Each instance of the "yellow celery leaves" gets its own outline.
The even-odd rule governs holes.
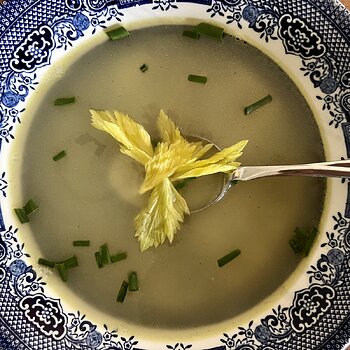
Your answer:
[[[175,189],[169,178],[165,178],[156,186],[151,193],[149,201],[147,205],[135,219],[136,227],[136,231],[135,235],[138,239],[140,243],[140,249],[143,251],[153,246],[156,247],[164,242],[167,237],[170,243],[172,242],[177,230],[180,228],[180,222],[183,222],[184,218],[184,214],[189,214],[189,209],[185,200]]]
[[[163,110],[161,110],[158,117],[157,126],[160,133],[161,138],[164,142],[171,143],[184,140],[178,128],[172,120],[165,114]]]
[[[212,148],[213,144],[209,143],[203,146],[202,142],[190,142],[183,137],[173,121],[165,114],[163,110],[161,110],[158,118],[157,125],[162,141],[167,142],[169,145],[178,141],[182,141],[188,143],[196,147],[192,155],[193,161],[201,157],[206,153]]]
[[[150,136],[142,126],[131,119],[128,115],[115,111],[114,113],[107,111],[102,111],[90,110],[92,117],[92,125],[96,128],[108,133],[116,139],[120,144],[121,152],[129,156],[139,162],[144,164],[153,157],[153,149]]]
[[[162,141],[153,149],[150,136],[142,126],[134,121],[127,115],[119,112],[97,111],[91,110],[93,126],[110,134],[120,143],[121,152],[131,157],[145,166],[145,178],[140,190],[140,194],[152,190],[148,203],[135,219],[136,230],[135,235],[139,239],[141,251],[160,245],[167,239],[171,242],[184,219],[184,215],[190,213],[186,201],[176,190],[172,182],[190,177],[197,177],[222,172],[232,172],[241,164],[236,161],[248,141],[243,141],[216,153],[206,159],[201,159],[213,145],[207,144],[203,146],[201,142],[190,142],[184,138],[172,120],[161,110],[158,119],[157,124]]]
[[[156,186],[165,178],[169,177],[175,173],[178,168],[193,163],[207,152],[214,145],[210,144],[203,146],[201,142],[189,142],[182,136],[179,130],[171,119],[161,110],[158,119],[157,125],[163,142],[159,142],[155,150],[154,157],[152,158],[146,163],[145,168],[146,174],[144,182],[141,187],[140,192],[142,194],[150,190]]]
[[[184,165],[193,160],[192,156],[197,146],[184,141],[180,140],[172,144],[168,144],[167,142],[161,142],[157,145],[154,156],[146,163],[145,168],[146,174],[144,182],[141,187],[140,192],[141,194],[146,192],[158,185],[163,179],[171,176],[179,166]]]
[[[179,167],[177,171],[171,179],[173,181],[186,178],[193,177],[197,177],[216,173],[221,172],[227,173],[228,172],[232,172],[241,164],[235,161],[238,157],[242,155],[242,151],[248,142],[247,140],[243,140],[232,146],[224,149],[218,152],[212,156],[206,159],[196,161],[190,164],[182,165],[184,166]]]

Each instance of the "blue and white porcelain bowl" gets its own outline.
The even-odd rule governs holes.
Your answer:
[[[50,65],[69,55],[75,55],[83,46],[86,51],[107,39],[104,33],[105,28],[122,25],[129,30],[163,24],[194,24],[208,22],[224,28],[227,33],[240,37],[262,51],[280,65],[302,92],[314,114],[321,134],[327,160],[348,158],[350,154],[350,13],[337,1],[331,0],[58,0],[7,0],[0,5],[0,67],[1,71],[0,138],[1,161],[0,182],[0,349],[61,350],[66,349],[145,350],[201,350],[290,350],[343,349],[350,340],[350,184],[347,180],[332,179],[328,181],[326,199],[320,232],[311,255],[303,261],[289,279],[270,297],[264,300],[264,305],[232,322],[197,328],[171,331],[131,326],[105,315],[54,284],[45,284],[47,271],[39,268],[29,255],[35,246],[13,214],[10,198],[16,189],[11,178],[10,159],[14,158],[13,142],[26,130],[25,111],[32,96],[40,86]]]

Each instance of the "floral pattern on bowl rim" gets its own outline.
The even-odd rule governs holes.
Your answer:
[[[337,148],[327,155],[349,158],[350,152],[350,14],[339,2],[331,0],[137,0],[14,0],[3,3],[0,9],[0,85],[0,149],[2,157],[14,138],[14,129],[19,127],[26,100],[39,83],[42,72],[52,61],[58,59],[79,42],[115,24],[129,25],[139,15],[165,22],[174,18],[181,24],[183,18],[193,17],[193,10],[198,14],[198,21],[213,21],[251,42],[275,58],[274,52],[282,49],[289,65],[296,64],[292,77],[308,85],[307,97],[313,108],[321,113],[323,119],[319,123],[323,137],[330,130],[342,139]],[[1,214],[10,188],[6,168],[1,165],[0,173],[0,349],[89,349],[108,350],[166,349],[177,350],[194,349],[225,350],[342,349],[350,337],[350,183],[346,179],[333,181],[337,193],[347,193],[346,200],[331,207],[326,231],[322,235],[316,257],[312,258],[296,291],[287,296],[268,313],[213,338],[188,342],[180,338],[174,343],[155,341],[153,345],[136,335],[126,336],[104,325],[97,325],[87,319],[81,311],[64,309],[61,300],[48,295],[41,271],[33,270],[25,244],[17,238],[18,227]]]

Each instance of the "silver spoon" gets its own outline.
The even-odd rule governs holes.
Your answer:
[[[208,208],[222,199],[235,181],[246,181],[265,177],[280,176],[297,176],[320,177],[350,178],[350,160],[337,160],[339,161],[323,162],[306,164],[292,165],[260,166],[245,166],[239,167],[232,173],[225,175],[221,190],[215,198],[205,205],[197,209],[191,211],[191,213],[199,212]],[[212,143],[215,148],[220,151],[221,149],[214,143],[200,136],[192,136],[192,137],[203,141]]]

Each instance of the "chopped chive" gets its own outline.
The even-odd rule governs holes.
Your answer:
[[[238,180],[232,180],[231,179],[230,184],[234,186],[238,184]]]
[[[76,255],[74,255],[61,262],[60,263],[64,264],[67,270],[68,269],[73,268],[78,266],[79,265],[78,262]]]
[[[250,105],[245,107],[244,110],[244,114],[247,115],[253,112],[257,109],[272,101],[272,96],[270,95],[265,96],[265,97]]]
[[[289,242],[290,245],[296,254],[300,255],[304,255],[303,253],[304,247],[306,243],[307,239],[307,234],[306,234],[298,227],[297,227],[294,232],[294,236],[292,238]]]
[[[310,230],[303,230],[298,227],[297,227],[294,232],[294,236],[292,238],[289,242],[289,243],[291,247],[294,251],[295,253],[304,257],[308,256],[309,253],[318,231],[316,227],[314,227]]]
[[[78,241],[73,241],[73,246],[80,247],[85,247],[90,246],[90,241],[88,240],[76,240]]]
[[[118,302],[122,303],[124,301],[128,288],[128,282],[125,281],[125,279],[122,283],[122,284],[118,293],[117,299],[117,303]]]
[[[241,253],[240,249],[236,249],[219,259],[217,261],[218,266],[221,267],[225,265],[234,259],[241,254]]]
[[[23,208],[26,214],[29,215],[36,211],[39,207],[38,206],[33,199],[30,199],[25,205]]]
[[[131,272],[128,277],[129,289],[129,291],[137,291],[139,290],[138,283],[138,278],[136,272]]]
[[[38,260],[38,264],[52,268],[56,266],[55,265],[56,263],[52,261],[42,258],[39,258]]]
[[[30,199],[25,205],[23,208],[15,208],[14,210],[17,216],[21,223],[26,223],[30,221],[28,215],[32,214],[34,212],[39,208],[38,206],[33,199]]]
[[[54,105],[57,106],[65,105],[75,103],[76,100],[75,97],[68,97],[66,98],[59,98],[54,101]]]
[[[113,263],[123,260],[127,258],[127,253],[125,252],[121,252],[123,253],[119,253],[112,256],[110,258],[111,263]]]
[[[143,73],[147,71],[149,67],[147,66],[149,65],[144,64],[139,67],[139,68]]]
[[[302,246],[304,246],[298,242],[298,239],[293,239],[289,241],[290,246],[294,251],[294,253],[298,255],[302,255],[303,250]]]
[[[56,161],[57,161],[65,157],[66,156],[66,152],[67,151],[63,150],[57,154],[54,156],[53,155],[53,160]]]
[[[67,282],[68,278],[68,274],[65,263],[59,263],[55,265],[57,269],[62,280],[62,281]]]
[[[200,37],[200,33],[199,35],[198,31],[194,30],[184,30],[182,34],[182,36],[193,39],[198,40]]]
[[[103,266],[101,258],[101,253],[99,252],[95,252],[95,257],[98,268],[102,268]]]
[[[129,36],[129,32],[123,27],[118,27],[118,28],[108,31],[105,33],[109,36],[110,40],[118,40]]]
[[[109,249],[107,243],[105,243],[100,247],[101,261],[103,265],[106,265],[110,263],[111,262],[110,257]]]
[[[64,265],[65,270],[78,266],[78,261],[76,255],[75,255],[71,257],[70,257],[63,261],[58,262],[54,262],[46,259],[40,258],[38,259],[38,263],[49,267],[53,267],[56,265]]]
[[[207,77],[203,76],[195,75],[190,74],[189,76],[188,74],[188,81],[194,82],[197,83],[206,84],[207,80]]]
[[[314,241],[317,235],[318,230],[317,229],[316,227],[313,227],[311,231],[309,233],[308,238],[304,247],[303,252],[304,257],[308,256],[308,255],[310,251]]]
[[[200,34],[202,34],[208,36],[209,36],[222,40],[224,36],[224,29],[207,23],[201,23],[197,25],[194,30]]]
[[[174,186],[176,190],[182,189],[183,188],[187,186],[192,180],[197,179],[194,177],[189,177],[191,178],[187,178],[181,181],[178,181]]]
[[[29,218],[26,212],[23,208],[15,208],[14,210],[17,216],[21,223],[25,223],[29,222]]]

